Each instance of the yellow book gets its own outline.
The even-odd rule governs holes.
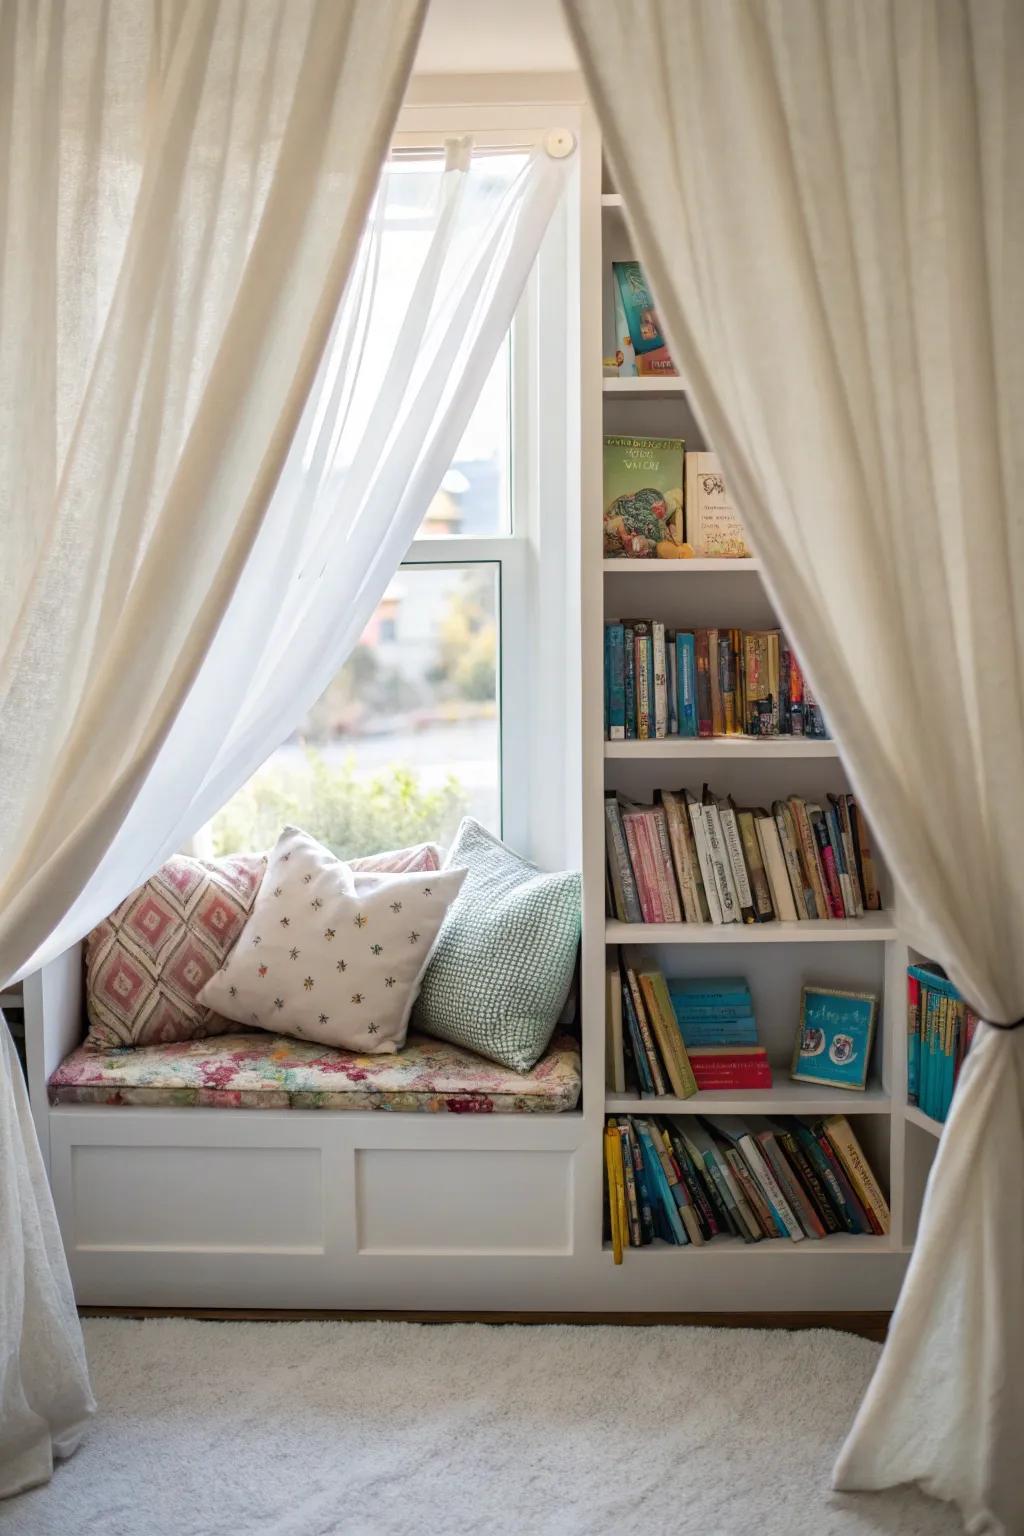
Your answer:
[[[697,1093],[697,1085],[675,1016],[665,980],[659,970],[640,974],[639,979],[648,1015],[674,1092],[678,1098],[687,1098]]]
[[[605,1131],[605,1155],[608,1184],[610,1218],[614,1263],[621,1264],[623,1259],[623,1246],[626,1224],[625,1200],[621,1158],[621,1139],[614,1126],[608,1125]]]
[[[841,1115],[833,1115],[825,1118],[824,1125],[830,1141],[861,1203],[870,1209],[876,1217],[884,1233],[889,1234],[891,1223],[889,1206],[846,1117]]]

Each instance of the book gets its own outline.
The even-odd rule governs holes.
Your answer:
[[[670,356],[661,328],[654,299],[639,262],[634,261],[617,261],[612,263],[613,283],[616,296],[616,313],[621,313],[639,375],[677,376],[677,370]],[[617,331],[622,332],[622,325],[617,325]]]
[[[625,806],[622,813],[627,849],[635,878],[643,922],[660,923],[668,920],[662,909],[658,867],[660,860],[660,849],[656,848],[651,832],[649,821],[642,808]]]
[[[873,1225],[877,1223],[880,1234],[888,1234],[890,1230],[890,1213],[888,1204],[847,1118],[841,1115],[832,1115],[825,1118],[823,1127],[837,1157],[842,1164],[850,1182]]]
[[[607,738],[611,740],[624,740],[626,715],[625,706],[625,685],[624,626],[620,623],[613,623],[605,626],[605,661],[608,690],[608,711]]]
[[[681,737],[692,738],[697,736],[696,667],[694,636],[692,632],[678,630],[675,637],[679,732]]]
[[[657,1093],[650,1061],[630,989],[626,980],[620,973],[621,987],[622,1015],[624,1023],[624,1044],[628,1037],[632,1062],[637,1078],[641,1097],[655,1097]]]
[[[715,881],[724,924],[739,923],[741,918],[738,896],[724,839],[718,807],[706,785],[702,794],[703,823],[707,849],[708,862]]]
[[[754,813],[750,808],[736,810],[736,818],[753,900],[755,920],[761,922],[773,920],[775,914],[770,888],[755,828]]]
[[[652,658],[654,682],[654,701],[655,739],[666,739],[668,732],[668,703],[665,625],[656,620],[651,623],[652,647]]]
[[[647,1013],[640,984],[635,970],[623,960],[622,967],[625,986],[628,992],[630,1008],[648,1067],[654,1094],[661,1097],[667,1094],[666,1078]]]
[[[660,1052],[668,1078],[677,1097],[688,1098],[699,1090],[683,1040],[675,1019],[664,978],[658,970],[647,969],[639,972],[638,977],[649,1022]]]
[[[707,640],[708,668],[711,720],[711,737],[722,737],[725,733],[721,686],[719,650],[719,634],[717,629],[711,628],[706,631]]]
[[[683,548],[682,512],[683,440],[674,438],[643,438],[608,435],[604,440],[604,558],[678,558],[688,553]]]
[[[622,1263],[624,1249],[628,1241],[628,1228],[626,1222],[621,1143],[617,1128],[612,1122],[606,1126],[604,1139],[607,1183],[607,1196],[610,1219],[614,1261],[617,1265]]]
[[[634,641],[635,705],[635,721],[636,739],[641,740],[653,739],[655,724],[653,649],[650,623],[639,619],[632,625]]]
[[[846,800],[854,837],[857,863],[863,895],[864,905],[867,910],[879,910],[882,906],[875,873],[870,834],[862,812],[852,796],[847,795]]]
[[[624,719],[624,738],[630,741],[637,738],[636,656],[635,651],[635,632],[632,623],[623,623]]]
[[[614,900],[615,912],[618,920],[628,922],[642,922],[642,914],[633,867],[627,844],[620,802],[615,793],[605,796],[606,837],[607,862]]]
[[[621,980],[617,960],[606,965],[606,1084],[610,1091],[620,1095],[626,1092]]]
[[[739,905],[741,922],[752,923],[756,921],[750,882],[745,862],[735,809],[731,799],[718,799],[717,806],[723,837]]]
[[[709,630],[703,629],[695,632],[696,700],[697,730],[696,734],[700,738],[711,738],[713,734],[713,711],[711,685]]]
[[[704,1045],[686,1047],[697,1090],[702,1092],[732,1090],[770,1090],[773,1085],[772,1074],[765,1048],[760,1045]]]
[[[704,557],[749,557],[751,553],[742,524],[727,490],[719,459],[713,452],[691,452],[686,455],[686,538],[693,549]]]
[[[665,814],[675,873],[685,920],[692,923],[709,922],[709,914],[689,818],[677,795],[671,791],[659,791],[658,795]]]
[[[771,899],[776,916],[780,921],[797,922],[797,911],[793,898],[789,877],[776,822],[767,812],[756,812],[754,819],[754,825],[771,894]]]

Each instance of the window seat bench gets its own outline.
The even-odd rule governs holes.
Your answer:
[[[80,1047],[72,1052],[49,1079],[48,1094],[51,1105],[92,1104],[144,1107],[203,1107],[257,1109],[373,1110],[421,1113],[553,1113],[576,1109],[581,1082],[579,1044],[567,1035],[558,1036],[532,1071],[523,1075],[441,1040],[413,1034],[399,1054],[360,1055],[284,1036],[241,1032],[187,1042],[102,1051]]]

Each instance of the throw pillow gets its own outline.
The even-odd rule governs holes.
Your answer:
[[[463,889],[447,915],[434,956],[425,974],[415,1012],[415,1028],[470,1049],[521,1072],[530,1071],[548,1046],[572,982],[580,936],[581,916],[581,875],[577,872],[545,873],[518,855],[469,817],[460,826],[444,867],[465,866],[468,871]]]
[[[431,843],[425,843],[411,847],[368,855],[347,861],[353,870],[381,873],[398,873],[440,869],[442,851],[438,845]]]
[[[243,855],[207,861],[175,855],[88,935],[85,952],[87,1032],[86,1045],[97,1050],[199,1039],[236,1030],[236,1022],[218,1016],[197,999],[202,986],[220,968],[243,928],[260,885],[265,862],[263,855]]]
[[[269,855],[264,881],[243,931],[225,964],[204,986],[199,1001],[237,1022],[364,1053],[393,1053],[402,1047],[419,984],[447,911],[466,877],[464,868],[389,874],[357,872],[304,832],[287,827]]]
[[[226,959],[241,932],[263,878],[266,854],[238,854],[208,861],[176,855],[89,934],[86,941],[86,1013],[90,1025],[84,1045],[97,1050],[186,1041],[238,1030],[236,1020],[223,1018],[197,1001],[197,993]],[[426,843],[351,860],[352,869],[374,872],[436,871],[440,866],[440,848]]]

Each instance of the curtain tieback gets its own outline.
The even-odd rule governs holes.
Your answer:
[[[1024,1016],[1014,1021],[1003,1022],[987,1019],[981,1010],[973,1007],[973,1005],[967,1004],[968,1009],[982,1022],[993,1028],[1006,1031],[1012,1031],[1024,1027]]]

